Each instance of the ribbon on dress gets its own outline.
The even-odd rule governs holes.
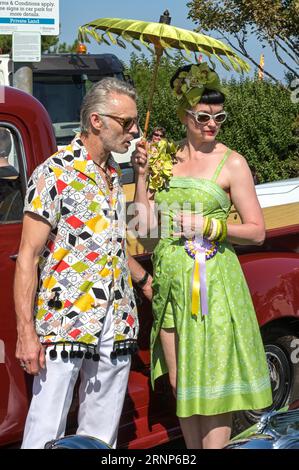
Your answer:
[[[185,245],[185,249],[189,256],[194,259],[194,266],[192,275],[191,292],[191,314],[197,317],[200,310],[201,310],[203,316],[208,314],[207,280],[206,275],[206,260],[210,259],[215,256],[218,250],[218,242],[212,242],[206,239],[202,239],[199,237],[195,237],[194,240],[186,240]]]

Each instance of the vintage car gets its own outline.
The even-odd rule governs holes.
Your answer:
[[[273,411],[263,414],[257,424],[251,427],[240,435],[236,436],[226,447],[226,449],[268,449],[272,450],[279,449],[299,449],[299,401],[295,401],[287,410]]]

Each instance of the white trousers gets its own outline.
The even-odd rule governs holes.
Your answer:
[[[110,355],[113,345],[114,334],[113,313],[113,307],[109,305],[99,342],[98,349],[100,356],[100,362],[95,362],[91,359],[79,359],[79,358],[63,360],[60,355],[61,348],[57,346],[57,356],[56,360],[51,360],[47,352],[46,369],[42,370],[39,376],[34,377],[33,390],[33,395],[25,426],[22,449],[36,449],[43,448],[46,442],[64,436],[68,411],[72,401],[73,391],[79,372],[81,381],[79,391],[79,406],[77,434],[96,437],[115,448],[116,446],[118,427],[126,392],[131,360],[130,355],[118,356],[116,360],[111,360]]]

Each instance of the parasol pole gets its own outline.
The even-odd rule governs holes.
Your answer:
[[[163,49],[160,45],[160,47],[155,47],[156,53],[156,60],[153,75],[151,87],[149,95],[148,104],[143,135],[144,138],[146,138],[148,130],[150,118],[150,115],[152,110],[153,98],[155,89],[158,70],[160,62],[163,53]]]
[[[155,46],[156,58],[151,87],[149,95],[148,104],[143,134],[144,139],[146,139],[149,125],[151,111],[152,111],[153,98],[156,84],[158,70],[163,52],[163,47],[159,44]],[[160,17],[159,23],[170,24],[171,20],[171,18],[167,9]]]

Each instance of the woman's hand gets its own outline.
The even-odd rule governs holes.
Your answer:
[[[197,214],[182,211],[177,214],[173,219],[177,225],[177,229],[173,232],[173,236],[182,237],[182,236],[187,239],[191,239],[197,236],[203,236],[203,230],[204,218],[201,214]]]
[[[146,140],[142,140],[136,144],[136,148],[134,152],[132,154],[131,161],[135,172],[137,176],[146,176],[147,174],[148,162],[148,157],[146,147]]]
[[[152,278],[153,277],[149,276],[148,280],[145,285],[141,289],[144,296],[150,301],[151,301],[153,296],[152,283]]]

